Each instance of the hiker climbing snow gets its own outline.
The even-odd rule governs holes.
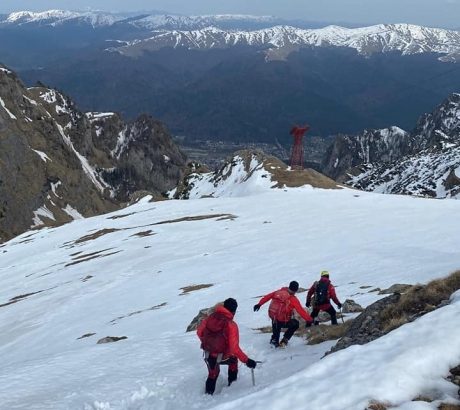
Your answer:
[[[308,292],[306,302],[306,307],[309,308],[312,303],[312,298],[314,295],[313,302],[313,308],[311,315],[316,326],[320,323],[316,318],[320,311],[325,311],[331,316],[331,325],[338,325],[336,311],[330,302],[331,298],[340,310],[342,306],[336,295],[335,289],[330,280],[328,271],[322,271],[320,280],[313,283]]]
[[[265,296],[253,308],[256,313],[262,305],[271,300],[269,307],[268,314],[272,321],[272,334],[270,342],[274,347],[285,347],[294,333],[299,327],[299,321],[291,317],[295,309],[303,319],[310,325],[313,321],[308,312],[303,309],[298,299],[295,295],[299,288],[298,282],[292,281],[288,287],[284,287]],[[281,330],[287,328],[281,341],[279,342]]]
[[[201,347],[204,351],[204,355],[208,370],[208,377],[206,381],[205,388],[206,394],[213,394],[215,390],[216,384],[220,371],[220,365],[228,365],[228,386],[237,380],[238,370],[238,360],[246,364],[246,366],[252,369],[256,368],[256,362],[248,357],[241,349],[239,345],[239,332],[237,324],[233,320],[237,307],[236,299],[230,298],[225,300],[223,306],[219,305],[211,315],[203,320],[198,327],[197,334],[201,342]]]

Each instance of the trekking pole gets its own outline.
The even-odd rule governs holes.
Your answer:
[[[254,369],[251,369],[252,385],[255,386],[255,374]],[[262,361],[255,361],[256,363],[261,364],[264,362]]]
[[[340,312],[343,325],[344,324],[344,320],[342,311],[342,307],[340,310]]]

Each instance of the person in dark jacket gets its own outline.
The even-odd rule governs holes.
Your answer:
[[[272,334],[270,342],[274,347],[285,347],[294,333],[299,327],[299,320],[292,318],[293,310],[296,310],[298,313],[306,322],[311,324],[313,321],[308,312],[303,309],[298,299],[295,295],[299,288],[298,282],[291,281],[288,287],[284,287],[278,290],[268,294],[261,298],[259,302],[253,308],[256,313],[262,305],[271,300],[269,308],[269,316],[272,321]],[[281,330],[287,328],[281,341],[279,341]]]
[[[342,306],[336,295],[335,289],[330,280],[328,271],[322,271],[320,280],[314,283],[310,288],[307,295],[306,304],[307,309],[311,306],[312,296],[315,295],[313,307],[311,314],[316,326],[320,323],[315,319],[318,315],[320,311],[325,311],[331,316],[331,325],[338,325],[336,311],[330,302],[331,298],[340,310]]]
[[[225,300],[223,305],[217,306],[214,312],[200,323],[197,329],[197,334],[201,342],[205,355],[205,359],[208,369],[208,377],[206,381],[205,388],[206,394],[213,394],[215,390],[216,384],[220,371],[220,365],[228,365],[228,386],[237,380],[238,368],[238,360],[246,364],[246,366],[252,369],[256,368],[256,362],[248,357],[242,350],[239,345],[239,331],[238,326],[233,320],[238,305],[236,299],[230,298]]]

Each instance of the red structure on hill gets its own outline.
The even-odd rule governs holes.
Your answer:
[[[303,169],[304,150],[303,145],[303,138],[305,134],[310,128],[308,125],[302,126],[304,127],[299,126],[295,126],[291,129],[290,134],[294,137],[294,141],[291,152],[290,163],[291,169]]]

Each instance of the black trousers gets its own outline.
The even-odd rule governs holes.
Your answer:
[[[325,311],[330,315],[331,319],[331,323],[332,325],[336,325],[338,324],[337,321],[336,311],[332,305],[326,310]],[[314,307],[311,316],[314,320],[318,315],[320,311],[320,309],[319,307]]]
[[[292,319],[287,322],[281,322],[276,320],[272,320],[272,341],[279,342],[281,330],[284,328],[288,328],[284,334],[283,338],[287,340],[291,340],[290,339],[294,333],[299,327],[299,321],[295,319]]]
[[[219,375],[220,371],[220,365],[228,365],[228,385],[237,380],[238,368],[238,359],[235,357],[231,357],[218,363],[216,357],[209,356],[205,361],[208,368],[208,377],[206,381],[205,388],[206,394],[213,394],[215,390],[217,379]]]

